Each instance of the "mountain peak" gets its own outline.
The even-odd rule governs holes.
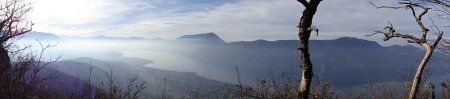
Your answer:
[[[191,35],[184,35],[176,39],[179,40],[185,40],[197,42],[209,43],[216,44],[223,44],[225,43],[219,36],[212,32],[208,33],[195,34]]]
[[[351,37],[340,37],[342,38],[338,38],[334,40],[331,41],[334,42],[336,44],[341,45],[345,45],[357,47],[359,46],[360,47],[380,47],[382,46],[378,44],[378,43],[374,41],[370,41],[362,39],[355,38]]]

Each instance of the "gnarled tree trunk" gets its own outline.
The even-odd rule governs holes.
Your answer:
[[[427,43],[425,43],[421,45],[426,48],[426,52],[416,72],[415,77],[412,84],[411,90],[409,94],[409,99],[415,99],[416,93],[417,93],[419,88],[418,88],[421,82],[421,79],[422,73],[425,68],[425,66],[429,60],[433,52],[433,50],[432,46]]]
[[[305,0],[296,0],[299,1],[305,7],[304,11],[299,23],[299,31],[298,35],[300,40],[299,43],[299,47],[301,59],[302,72],[302,76],[299,88],[298,94],[298,98],[307,99],[309,95],[310,91],[310,89],[313,73],[313,66],[310,59],[309,48],[308,44],[312,29],[310,28],[312,24],[313,17],[317,10],[317,8],[319,4],[322,0],[311,0],[308,2]]]
[[[440,31],[438,27],[436,26],[432,20],[431,21],[433,25],[435,31],[438,35],[437,38],[432,45],[428,42],[428,40],[427,35],[430,30],[431,29],[426,28],[422,21],[422,17],[431,9],[410,0],[404,0],[400,2],[399,3],[403,5],[410,10],[411,10],[412,14],[414,17],[417,24],[420,28],[422,33],[422,37],[417,37],[413,35],[403,33],[399,33],[395,30],[393,25],[389,22],[390,25],[384,28],[388,30],[388,32],[375,31],[375,33],[371,35],[378,34],[384,34],[385,38],[382,40],[387,41],[392,38],[401,38],[406,39],[410,43],[415,43],[422,46],[426,48],[426,52],[422,60],[417,69],[414,79],[412,83],[410,92],[409,93],[408,99],[415,99],[418,91],[420,90],[421,78],[423,71],[429,60],[432,55],[433,52],[436,47],[441,40],[443,35],[443,31]],[[392,8],[397,9],[403,7],[392,7],[384,6],[378,7],[376,6],[372,3],[376,8]],[[415,8],[423,9],[422,10],[419,15],[415,13],[417,13]]]

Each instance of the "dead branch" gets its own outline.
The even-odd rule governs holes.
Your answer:
[[[422,35],[420,38],[413,35],[408,34],[404,33],[400,33],[396,32],[394,27],[390,22],[388,26],[383,29],[388,29],[388,32],[376,31],[372,34],[366,36],[369,36],[377,34],[384,34],[385,38],[382,40],[386,41],[392,38],[401,38],[406,39],[410,43],[415,43],[420,45],[426,48],[426,53],[418,67],[417,71],[412,84],[408,99],[415,99],[417,93],[420,87],[421,82],[422,78],[421,77],[426,65],[428,62],[435,48],[441,40],[443,35],[443,31],[440,31],[438,27],[435,25],[433,21],[432,22],[433,26],[435,27],[435,31],[437,35],[437,39],[431,44],[427,42],[427,35],[429,31],[429,29],[425,27],[425,26],[422,21],[422,17],[432,8],[428,8],[417,3],[415,3],[409,0],[403,0],[398,3],[405,6],[404,7],[411,10],[412,15],[414,18],[417,24],[420,28]],[[400,7],[391,7],[383,6],[379,7],[372,3],[371,4],[373,5],[377,8],[390,8],[397,9]],[[415,7],[416,8],[418,8],[422,9],[422,10],[417,16],[416,11]]]
[[[406,8],[404,7],[400,7],[386,6],[377,6],[372,2],[368,2],[376,8],[376,9],[385,8],[390,8],[395,9]]]

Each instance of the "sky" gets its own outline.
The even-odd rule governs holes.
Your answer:
[[[237,41],[248,41],[260,39],[270,40],[291,39],[297,39],[298,28],[296,27],[304,7],[295,0],[33,0],[33,11],[29,17],[35,24],[33,27],[34,31],[53,33],[57,35],[68,36],[95,36],[99,35],[114,36],[137,36],[149,38],[160,38],[173,39],[182,35],[214,32],[228,42]],[[331,39],[346,36],[366,39],[381,40],[382,36],[365,37],[365,35],[372,33],[376,30],[381,30],[386,26],[388,21],[394,24],[398,31],[409,33],[418,33],[418,27],[410,13],[410,10],[404,9],[377,9],[368,2],[370,1],[378,5],[389,5],[396,6],[397,0],[324,0],[319,6],[318,11],[315,15],[313,25],[320,30],[319,36],[312,36],[311,39]],[[435,19],[434,14],[428,14],[442,26],[447,25],[448,21]],[[442,27],[441,30],[448,30],[448,28]],[[427,24],[429,19],[426,15]]]

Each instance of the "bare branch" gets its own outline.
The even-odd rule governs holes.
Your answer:
[[[443,32],[442,32],[440,33],[439,33],[438,37],[434,42],[432,46],[433,51],[441,40],[443,35]]]
[[[314,26],[309,27],[307,30],[310,31],[315,31],[316,32],[316,36],[318,36],[319,30],[319,29]]]
[[[450,41],[445,39],[442,40],[443,44],[441,44],[441,46],[439,48],[440,50],[448,54],[450,54]]]
[[[388,30],[388,32],[376,31],[372,34],[366,35],[367,36],[371,36],[377,34],[384,34],[385,38],[382,40],[387,41],[392,38],[396,37],[408,39],[408,43],[415,43],[419,44],[423,42],[421,39],[419,39],[416,37],[412,35],[400,33],[397,33],[396,30],[395,30],[393,25],[389,22],[388,21],[389,26],[385,26],[387,27],[383,28]]]
[[[435,40],[433,45],[432,46],[433,51],[438,45],[438,44],[441,40],[443,35],[443,30],[442,32],[434,22],[434,20],[430,17],[429,16],[430,22],[431,20],[432,26],[430,26],[435,28],[433,29],[434,31],[438,36],[439,37]]]
[[[450,9],[450,1],[446,0],[426,0],[426,1],[430,2],[441,5],[442,6],[449,7]]]
[[[411,3],[411,1],[408,3],[400,3],[402,4],[406,4],[408,9],[409,8],[410,8],[415,19],[417,24],[419,25],[422,31],[422,39],[426,39],[427,34],[429,30],[429,29],[426,28],[422,21],[422,17],[427,13],[430,8],[425,7],[421,5],[413,3]],[[416,15],[416,11],[415,11],[414,7],[418,7],[423,9],[423,10],[419,15],[419,16]]]
[[[384,32],[380,31],[376,30],[378,31],[374,31],[374,33],[365,35],[367,37],[373,36],[377,34],[386,34]]]
[[[430,29],[426,28],[422,21],[422,17],[427,13],[430,8],[425,7],[417,3],[412,3],[412,1],[410,0],[404,0],[399,2],[399,4],[404,5],[411,10],[412,14],[412,16],[414,16],[416,22],[420,28],[422,33],[422,37],[420,38],[417,37],[413,35],[408,34],[398,33],[395,31],[394,27],[390,22],[388,27],[383,28],[388,30],[388,32],[375,31],[375,33],[369,35],[369,36],[377,34],[384,34],[385,38],[382,40],[386,41],[390,39],[395,37],[407,39],[408,43],[416,43],[426,48],[426,52],[422,60],[417,69],[414,79],[412,83],[411,89],[409,93],[408,99],[415,99],[417,93],[422,82],[422,74],[433,52],[433,51],[438,44],[439,42],[442,38],[443,32],[439,30],[432,20],[433,25],[436,29],[438,36],[436,41],[434,41],[433,45],[430,45],[427,41],[427,34],[429,30]],[[415,8],[421,8],[423,11],[417,16]],[[381,7],[376,7],[379,8],[391,8],[398,9],[398,7],[389,7],[383,6]],[[371,4],[375,6],[372,2]]]
[[[404,8],[406,7],[400,7],[386,6],[377,6],[372,2],[368,2],[372,5],[377,9],[382,8],[390,8],[395,9]]]
[[[33,29],[31,28],[33,24],[31,22],[27,22],[25,18],[28,12],[30,12],[32,9],[29,3],[24,0],[5,0],[7,1],[0,2],[0,3],[4,3],[0,8],[0,43],[2,43],[2,44],[7,41],[11,38],[24,34],[31,31]]]
[[[309,3],[305,0],[296,0],[299,2],[306,8],[309,8]]]

